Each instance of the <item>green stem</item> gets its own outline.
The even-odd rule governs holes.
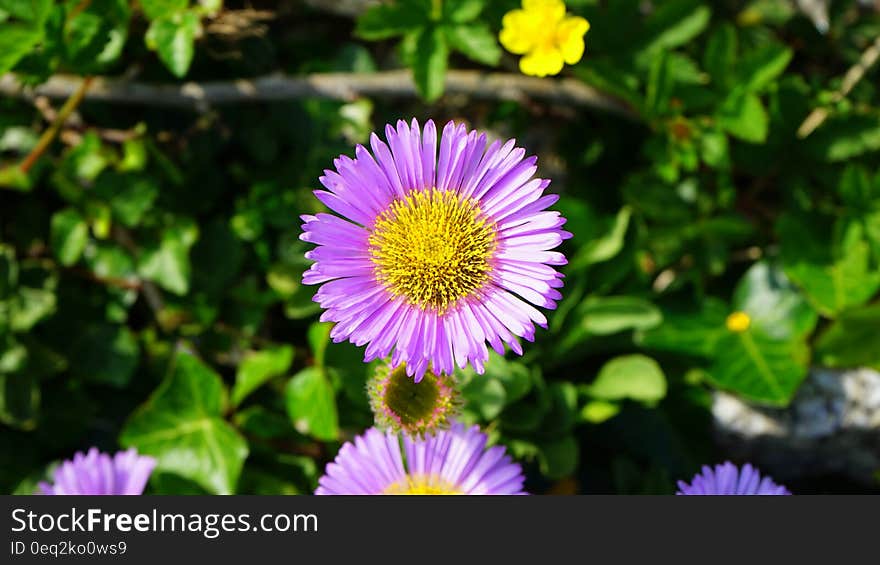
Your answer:
[[[85,77],[77,89],[65,103],[48,129],[44,131],[36,145],[19,166],[22,173],[27,173],[49,146],[56,136],[59,131],[70,115],[77,107],[83,99],[94,77]]]

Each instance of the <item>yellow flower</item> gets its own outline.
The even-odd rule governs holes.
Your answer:
[[[742,333],[749,329],[751,322],[750,316],[744,312],[740,311],[736,311],[729,315],[726,320],[726,326],[729,331],[736,333]]]
[[[507,12],[502,21],[503,28],[499,36],[500,43],[511,53],[524,55],[520,60],[520,70],[525,74],[540,77],[559,74],[565,64],[575,64],[581,59],[584,51],[584,36],[590,26],[585,18],[574,16],[566,16],[566,9],[563,0],[522,0],[522,9],[517,9]]]

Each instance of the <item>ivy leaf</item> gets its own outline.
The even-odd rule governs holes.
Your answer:
[[[249,352],[242,361],[236,374],[236,380],[232,392],[232,403],[237,406],[246,397],[269,379],[282,375],[289,369],[293,359],[294,351],[291,346],[285,345],[256,352]]]
[[[470,24],[443,28],[450,48],[463,54],[475,62],[490,66],[496,66],[501,58],[502,53],[495,36],[486,24]]]
[[[742,332],[729,332],[719,341],[714,362],[708,373],[709,380],[718,387],[731,391],[749,400],[773,406],[786,406],[807,374],[810,352],[808,347],[801,339],[787,340],[773,339],[754,327]]]
[[[72,374],[84,380],[108,385],[122,389],[128,385],[136,369],[140,359],[140,351],[136,338],[127,327],[100,323],[90,325],[83,329],[81,333],[72,338],[67,351]]]
[[[38,379],[26,371],[9,374],[0,373],[0,423],[24,430],[32,430],[36,426],[39,413],[41,396]]]
[[[178,12],[153,20],[146,34],[145,39],[148,48],[157,52],[160,59],[173,75],[179,78],[185,76],[193,59],[195,38],[200,33],[201,29],[199,18],[195,12],[189,11]]]
[[[67,64],[84,73],[100,69],[118,58],[121,53],[128,35],[128,30],[131,13],[127,0],[92,0],[88,5],[66,21],[64,28],[64,45]]]
[[[138,264],[138,271],[141,276],[154,281],[166,290],[179,295],[186,295],[189,290],[191,267],[189,257],[189,250],[195,241],[198,232],[195,225],[173,227],[165,231],[159,244],[145,251]]]
[[[82,254],[88,241],[88,227],[85,220],[78,211],[72,208],[68,208],[55,213],[52,217],[51,224],[50,244],[61,265],[69,266],[77,262]]]
[[[175,474],[190,480],[213,494],[233,494],[248,451],[247,443],[222,417],[226,400],[223,384],[219,376],[190,353],[179,351],[166,378],[154,393],[130,418],[121,433],[120,442],[124,447],[135,447],[140,453],[157,458],[157,471]]]
[[[448,55],[448,47],[442,29],[437,27],[430,27],[420,31],[416,39],[412,65],[413,69],[413,77],[419,94],[428,102],[434,101],[442,95],[444,89]]]
[[[21,287],[15,297],[9,304],[11,312],[9,323],[11,330],[18,332],[27,332],[38,322],[55,312],[57,299],[54,291],[49,289]]]
[[[285,393],[287,411],[294,428],[300,433],[325,441],[335,440],[338,436],[338,417],[334,391],[324,372],[319,367],[307,367],[292,377],[288,383]]]

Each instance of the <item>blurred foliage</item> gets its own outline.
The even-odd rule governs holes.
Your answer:
[[[880,101],[876,68],[845,97],[834,97],[845,73],[880,33],[880,15],[852,0],[831,3],[830,26],[824,34],[789,1],[570,0],[567,9],[590,20],[586,56],[566,73],[634,107],[637,120],[550,104],[443,97],[443,76],[450,67],[516,72],[516,59],[496,44],[501,18],[517,0],[397,0],[372,7],[355,20],[323,11],[320,2],[236,2],[172,0],[0,0],[0,70],[37,85],[55,74],[124,76],[147,82],[234,80],[268,73],[355,72],[410,67],[423,100],[355,99],[345,102],[316,99],[234,104],[195,112],[85,100],[32,168],[19,168],[52,120],[26,99],[0,98],[0,483],[4,492],[29,490],[51,463],[94,444],[109,450],[132,445],[160,461],[148,493],[309,493],[341,443],[372,424],[364,384],[372,369],[352,344],[332,344],[309,289],[301,284],[307,246],[298,241],[299,215],[321,209],[309,192],[334,158],[396,118],[460,119],[497,137],[512,137],[541,159],[539,174],[552,179],[571,232],[563,302],[522,358],[492,356],[484,375],[461,371],[466,421],[477,422],[525,464],[530,492],[672,492],[674,480],[721,456],[711,442],[711,390],[720,387],[753,402],[785,407],[814,363],[833,367],[880,366]],[[804,140],[796,134],[814,108],[825,108],[830,117]],[[748,330],[731,333],[724,321],[735,310],[751,316]]]

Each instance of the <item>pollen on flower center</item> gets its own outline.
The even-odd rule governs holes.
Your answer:
[[[447,428],[461,406],[460,393],[453,377],[449,375],[438,375],[429,369],[419,381],[407,375],[405,363],[393,369],[388,365],[380,365],[368,382],[367,391],[377,427],[397,433],[403,432],[412,437],[420,437],[443,428]]]
[[[488,280],[491,267],[490,260],[496,245],[494,225],[483,215],[476,201],[463,199],[454,191],[444,191],[433,189],[412,192],[403,199],[396,200],[377,218],[369,238],[369,252],[375,267],[375,276],[393,296],[404,296],[410,304],[442,314],[458,301],[479,291]]]
[[[390,485],[385,489],[384,494],[391,495],[459,495],[463,493],[454,486],[437,476],[431,475],[413,475]]]

